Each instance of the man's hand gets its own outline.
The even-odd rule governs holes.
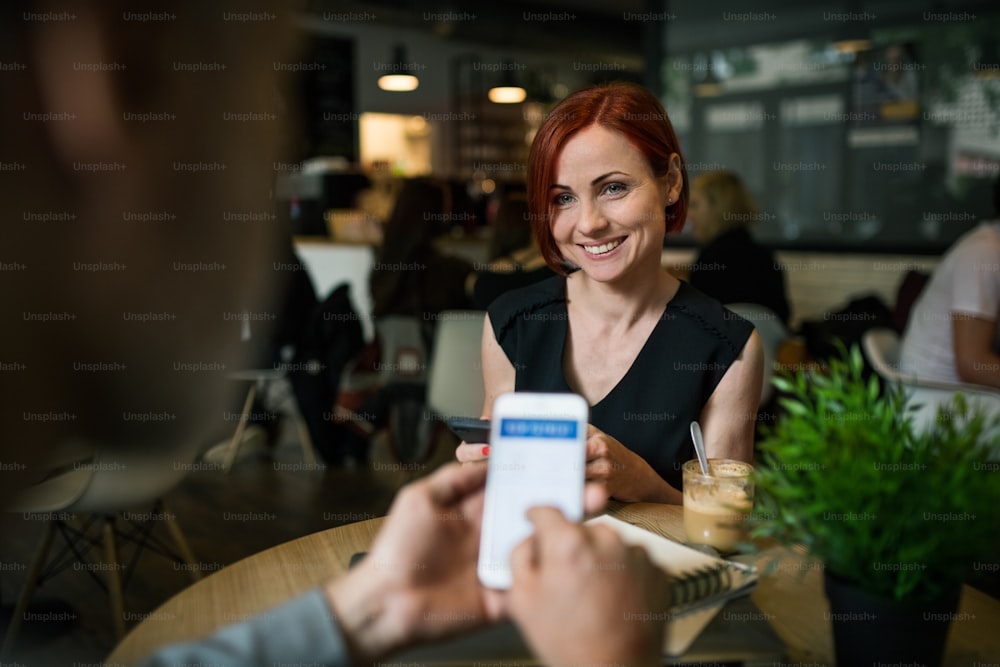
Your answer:
[[[401,489],[370,552],[355,569],[327,585],[327,597],[357,663],[369,662],[403,647],[444,638],[499,620],[505,613],[505,593],[484,588],[478,580],[477,567],[487,466],[484,462],[465,465],[453,464],[444,467],[429,477]],[[589,515],[601,510],[607,498],[607,491],[598,484],[587,484],[584,494],[584,509]]]
[[[327,596],[358,663],[370,662],[398,648],[441,638],[494,621],[502,615],[503,601],[499,593],[485,589],[479,583],[476,570],[481,525],[486,465],[449,465],[427,478],[411,484],[400,491],[370,552],[357,567],[328,586]]]
[[[517,547],[512,558],[513,585],[508,594],[507,604],[509,613],[536,654],[545,664],[557,666],[592,664],[660,665],[668,599],[667,577],[640,548],[625,545],[612,530],[604,526],[582,526],[567,521],[558,510],[551,508],[533,508],[528,514],[536,529],[533,536]]]

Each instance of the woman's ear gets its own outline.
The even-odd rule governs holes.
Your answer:
[[[670,158],[668,164],[668,170],[665,175],[667,192],[667,198],[671,205],[679,200],[683,187],[683,172],[681,164],[681,158],[677,153],[673,153]]]

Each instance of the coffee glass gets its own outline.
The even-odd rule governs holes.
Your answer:
[[[752,476],[753,466],[746,462],[729,459],[709,459],[710,476],[703,475],[698,460],[691,460],[683,463],[683,513],[685,534],[689,543],[708,545],[723,553],[734,551],[739,544],[747,539],[744,520],[752,509],[754,489]]]

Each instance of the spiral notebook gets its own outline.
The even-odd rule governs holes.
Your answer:
[[[673,575],[675,604],[671,607],[663,649],[666,664],[716,664],[738,662],[752,656],[759,658],[754,664],[777,664],[784,656],[784,647],[764,620],[759,622],[765,628],[750,628],[754,623],[729,621],[718,612],[728,600],[749,594],[757,580],[756,571],[751,567],[709,556],[623,521],[604,515],[590,521],[610,526],[628,543],[643,546],[653,561]],[[452,667],[491,664],[511,666],[535,666],[539,665],[513,623],[503,622],[474,633],[436,644],[417,647],[392,656],[392,664],[414,664]],[[751,610],[756,610],[747,598],[734,604],[745,604]]]
[[[625,542],[644,547],[651,560],[671,575],[672,585],[671,605],[664,648],[665,656],[682,655],[728,600],[749,594],[757,584],[757,572],[753,567],[707,555],[684,545],[608,515],[601,515],[587,523],[607,525],[617,532]]]

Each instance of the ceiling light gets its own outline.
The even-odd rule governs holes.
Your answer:
[[[389,74],[391,75],[384,75],[378,79],[378,87],[387,91],[402,92],[415,90],[419,86],[419,81],[415,75],[405,75]]]
[[[526,98],[526,92],[524,88],[517,86],[499,86],[491,89],[488,93],[489,100],[495,103],[506,103],[506,104],[523,102]]]
[[[513,63],[503,62],[501,65],[501,76],[498,85],[492,88],[488,92],[488,98],[491,102],[503,104],[511,104],[523,102],[526,98],[526,91],[518,82],[514,74],[515,69],[520,66]]]
[[[389,72],[378,79],[379,88],[386,91],[403,92],[415,90],[419,84],[419,80],[411,71],[416,67],[406,61],[405,47],[397,45],[394,51],[394,62],[387,68]]]

